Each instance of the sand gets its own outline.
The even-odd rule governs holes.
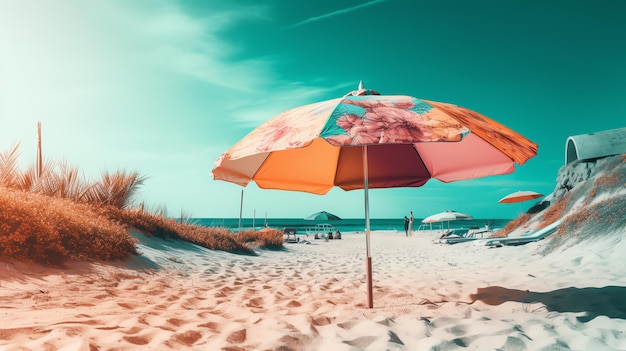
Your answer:
[[[365,242],[363,233],[344,233],[342,240],[327,241],[311,240],[311,244],[286,244],[283,251],[258,250],[257,256],[245,256],[207,250],[187,243],[144,238],[139,246],[143,256],[124,263],[72,263],[62,270],[30,264],[2,261],[0,265],[0,350],[442,350],[626,350],[626,267],[623,257],[626,247],[626,232],[608,234],[603,238],[559,250],[546,256],[540,254],[547,241],[513,247],[489,248],[468,243],[453,245],[432,244],[437,233],[421,232],[407,238],[403,232],[373,232],[372,238],[374,309],[366,308],[365,271]]]

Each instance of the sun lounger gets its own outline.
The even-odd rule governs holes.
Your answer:
[[[445,244],[455,244],[478,240],[483,238],[487,235],[493,234],[492,230],[484,229],[472,229],[458,228],[444,233],[436,243]]]
[[[562,220],[558,220],[543,228],[531,233],[526,233],[523,235],[516,237],[492,238],[484,240],[480,240],[481,245],[497,247],[505,245],[511,246],[518,245],[523,245],[531,242],[535,242],[543,239],[547,236],[554,232],[562,222]]]
[[[285,242],[290,243],[297,243],[300,241],[299,240],[296,235],[297,230],[294,228],[285,228],[284,230]]]

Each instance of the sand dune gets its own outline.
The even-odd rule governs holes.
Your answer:
[[[377,232],[372,235],[374,291],[374,309],[366,309],[365,274],[365,243],[363,234],[345,233],[343,239],[328,242],[311,240],[312,244],[287,244],[284,251],[260,251],[258,256],[243,256],[211,251],[186,243],[145,238],[139,246],[143,256],[119,265],[75,263],[64,269],[53,269],[21,263],[1,262],[0,267],[0,350],[133,350],[138,349],[247,350],[618,350],[626,348],[626,268],[620,255],[626,248],[626,233],[618,233],[545,256],[539,255],[543,242],[517,247],[488,248],[470,244],[438,245],[431,243],[437,235],[426,232],[407,238],[401,233]]]

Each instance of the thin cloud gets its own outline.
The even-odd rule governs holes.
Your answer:
[[[325,14],[318,16],[312,17],[287,27],[285,28],[292,28],[300,26],[309,23],[318,21],[324,19],[347,13],[363,8],[380,3],[387,1],[388,0],[373,0],[373,1],[343,9],[338,10]]]

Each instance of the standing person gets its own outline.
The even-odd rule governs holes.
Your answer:
[[[414,219],[413,213],[414,212],[410,211],[409,224],[409,234],[411,237],[413,233],[413,229]]]
[[[409,221],[409,220],[405,214],[404,219],[404,224],[405,236],[408,237]]]

